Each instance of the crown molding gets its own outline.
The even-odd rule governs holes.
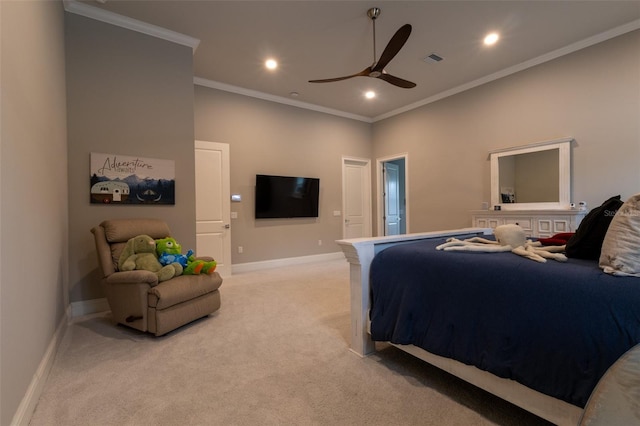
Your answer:
[[[640,18],[625,24],[611,29],[526,61],[434,95],[419,101],[374,117],[369,117],[317,105],[223,83],[199,77],[194,77],[194,84],[220,90],[269,101],[338,116],[368,123],[374,123],[429,104],[485,84],[547,62],[624,34],[633,31],[640,29]],[[199,39],[108,11],[74,0],[63,0],[64,8],[67,12],[76,14],[186,46],[191,47],[194,54],[200,42]]]
[[[313,104],[294,100],[285,97],[273,95],[262,92],[228,84],[199,77],[194,77],[194,85],[197,85],[229,92],[260,99],[283,104],[333,115],[368,123],[373,123],[372,118],[342,111]]]
[[[194,54],[201,40],[192,37],[141,21],[98,8],[75,0],[63,0],[64,8],[66,11],[72,13],[141,33],[189,47],[191,48]]]
[[[535,66],[558,58],[627,33],[633,31],[640,29],[640,19],[625,24],[587,38],[521,63],[511,67],[504,69],[468,83],[458,86],[422,100],[378,116],[372,118],[372,122],[376,122],[420,107],[479,86],[499,79]]]
[[[535,58],[507,68],[467,83],[439,93],[425,99],[374,117],[367,117],[286,98],[206,79],[194,76],[194,84],[252,97],[339,116],[369,123],[374,123],[399,114],[404,113],[496,80],[558,58],[638,29],[640,29],[640,19],[639,19],[571,44]]]

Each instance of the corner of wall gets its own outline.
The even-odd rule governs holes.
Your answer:
[[[28,425],[37,405],[38,401],[43,390],[57,353],[61,343],[66,334],[67,329],[70,316],[70,305],[61,319],[40,363],[16,412],[11,423],[13,425]]]

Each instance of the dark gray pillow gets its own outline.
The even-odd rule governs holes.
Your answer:
[[[624,204],[621,200],[621,196],[617,195],[608,199],[600,206],[591,210],[584,218],[573,236],[568,241],[566,245],[566,257],[595,260],[599,260],[603,242],[609,226],[616,212]]]

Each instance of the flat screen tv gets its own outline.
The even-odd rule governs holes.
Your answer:
[[[319,178],[277,176],[256,174],[256,190],[255,219],[318,217],[319,193]]]

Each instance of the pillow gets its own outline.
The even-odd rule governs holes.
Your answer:
[[[636,194],[627,200],[614,216],[612,220],[603,242],[601,255],[599,259],[599,266],[607,273],[615,275],[630,276],[640,277],[640,194]]]
[[[584,218],[573,236],[567,241],[566,248],[566,257],[595,260],[599,260],[602,244],[610,224],[617,210],[621,207],[623,203],[620,199],[620,194],[608,199],[600,206],[591,210]]]

